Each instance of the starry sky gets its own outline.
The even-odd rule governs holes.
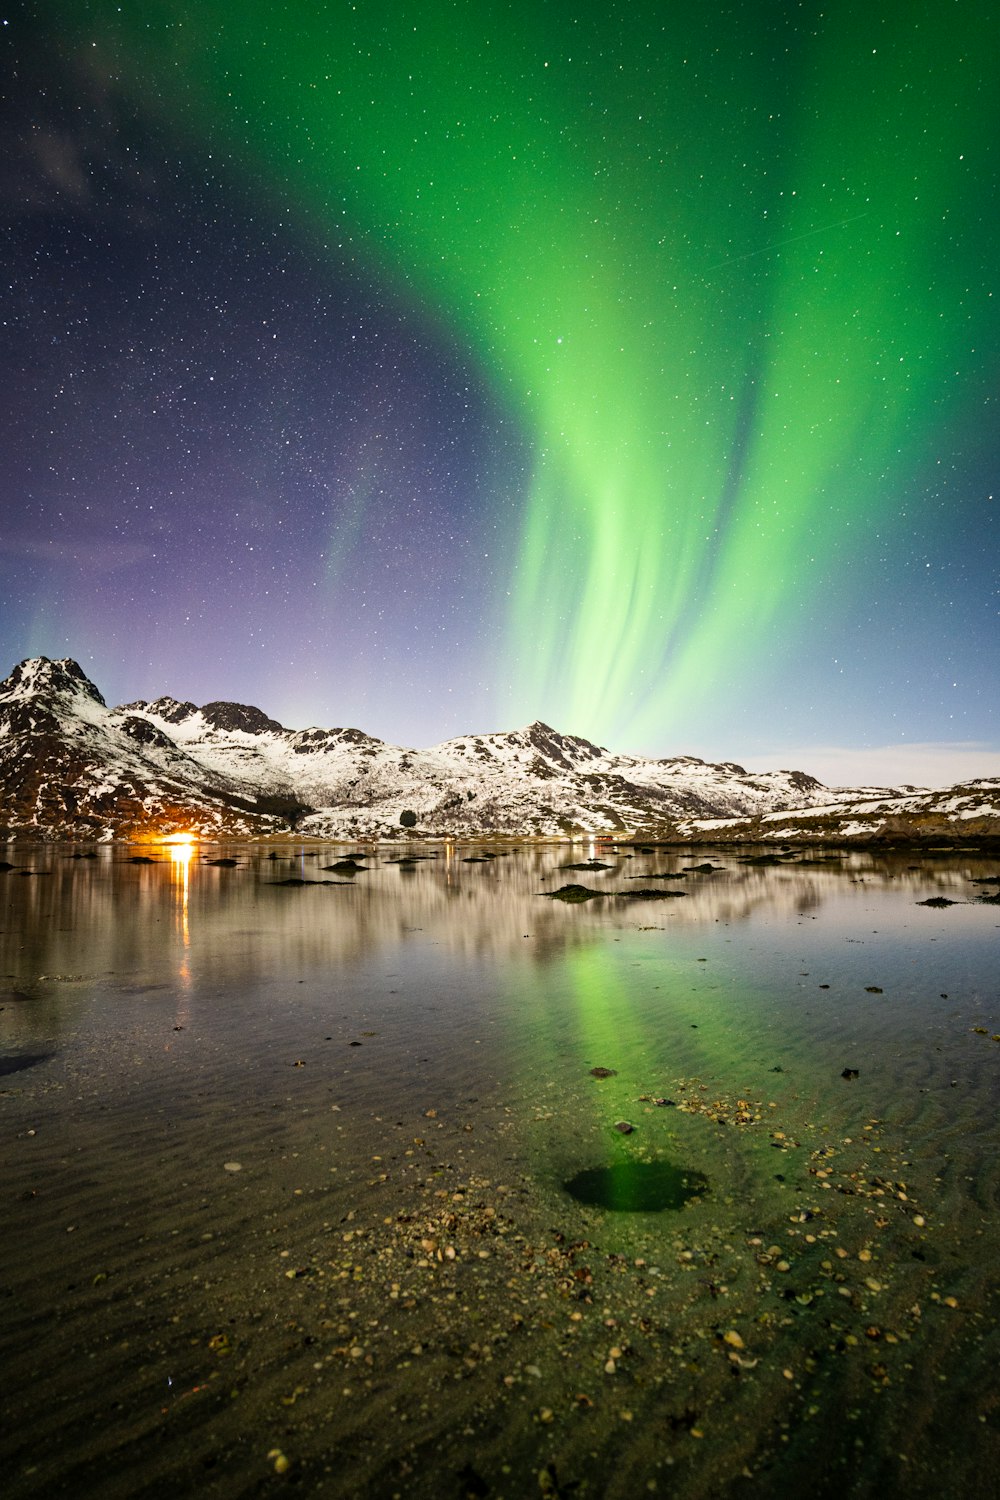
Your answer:
[[[1000,770],[1000,553],[996,515],[1000,434],[1000,26],[992,0],[642,0],[581,6],[562,0],[267,0],[30,0],[3,13],[3,327],[4,461],[0,475],[0,668],[33,654],[76,657],[112,703],[157,695],[252,702],[291,727],[349,725],[420,747],[462,732],[513,728],[538,718],[618,750],[804,768],[836,785],[907,780],[935,785]]]

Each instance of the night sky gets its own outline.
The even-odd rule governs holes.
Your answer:
[[[542,720],[615,749],[800,767],[835,783],[1000,774],[1000,554],[996,514],[1000,453],[1000,26],[992,0],[782,0],[778,3],[469,3],[41,0],[3,13],[3,464],[0,473],[0,670],[33,654],[76,657],[112,703],[157,695],[252,702],[291,727],[352,725],[412,746]]]

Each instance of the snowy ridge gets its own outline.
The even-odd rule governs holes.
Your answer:
[[[959,839],[1000,840],[1000,778],[984,778],[936,791],[907,787],[896,791],[885,789],[837,792],[835,800],[807,808],[774,810],[748,820],[727,818],[680,820],[678,831],[695,840],[754,842],[807,841],[811,842],[948,841]]]
[[[390,745],[354,729],[289,731],[244,705],[226,705],[225,728],[219,728],[219,704],[203,708],[164,699],[130,704],[123,710],[145,718],[213,772],[249,788],[291,792],[316,811],[302,818],[300,833],[330,837],[386,836],[398,831],[401,813],[412,810],[423,833],[526,833],[556,835],[572,831],[625,832],[658,825],[682,812],[717,810],[746,815],[831,794],[803,773],[777,772],[755,777],[733,763],[717,767],[691,757],[662,760],[613,755],[581,737],[563,735],[540,721],[513,732],[460,736],[425,750]]]
[[[800,770],[750,773],[734,762],[713,764],[688,756],[655,759],[619,754],[537,722],[515,731],[457,737],[425,750],[391,745],[355,728],[289,730],[252,705],[220,701],[200,706],[168,696],[110,708],[76,662],[36,658],[21,663],[0,686],[0,830],[6,838],[145,838],[188,829],[209,837],[245,838],[288,834],[345,839],[603,834],[624,837],[763,839],[881,837],[926,823],[926,836],[939,836],[942,828],[989,833],[1000,801],[1000,782],[978,782],[936,794],[909,788],[834,792]]]

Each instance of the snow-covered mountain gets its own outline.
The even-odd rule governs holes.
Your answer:
[[[287,835],[348,839],[493,835],[552,836],[586,833],[649,837],[793,837],[791,818],[855,816],[849,794],[832,792],[801,771],[750,773],[732,762],[716,765],[688,756],[658,759],[619,755],[538,722],[513,732],[462,736],[424,750],[393,746],[354,728],[289,730],[253,706],[224,702],[197,705],[167,697],[110,708],[76,662],[35,658],[21,663],[0,686],[0,838],[141,838],[188,830],[219,839]],[[922,793],[874,792],[872,797],[919,803]]]
[[[163,699],[127,704],[119,711],[144,720],[214,774],[242,788],[295,797],[314,811],[301,817],[297,831],[306,835],[349,838],[399,836],[402,812],[414,812],[421,833],[468,835],[487,833],[557,835],[578,831],[627,831],[661,826],[677,817],[722,812],[747,816],[828,796],[818,782],[797,772],[777,772],[753,777],[737,765],[712,766],[688,756],[663,761],[615,755],[583,739],[564,735],[539,722],[513,732],[463,736],[423,750],[393,746],[354,729],[287,730],[255,709],[223,702],[203,706]]]
[[[192,828],[212,835],[242,837],[285,831],[301,809],[296,801],[247,790],[207,769],[160,731],[149,719],[107,707],[102,696],[75,661],[38,658],[23,661],[0,686],[0,838],[134,838]]]

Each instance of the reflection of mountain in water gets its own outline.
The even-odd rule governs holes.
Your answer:
[[[710,874],[690,869],[697,861],[677,855],[611,856],[612,868],[587,872],[587,883],[607,896],[572,908],[542,898],[566,882],[564,850],[531,846],[473,864],[448,848],[412,867],[375,859],[352,880],[336,880],[321,869],[332,860],[324,851],[279,860],[238,848],[234,869],[164,858],[148,865],[129,864],[114,850],[93,861],[71,861],[59,852],[35,850],[30,859],[37,876],[7,886],[11,914],[0,937],[0,959],[6,973],[52,978],[123,979],[152,972],[171,983],[196,973],[200,981],[232,982],[244,975],[296,979],[301,969],[329,968],[333,974],[382,955],[392,963],[417,939],[471,959],[536,956],[541,961],[590,941],[609,926],[627,928],[745,922],[766,914],[816,913],[829,899],[862,901],[872,888],[896,890],[913,902],[942,893],[957,901],[976,901],[982,890],[971,881],[995,873],[992,864],[955,857],[918,867],[859,852],[834,861],[756,866],[716,853]],[[672,900],[628,900],[617,893],[656,885],[686,893]],[[11,1023],[17,1007],[9,1007],[4,1019]],[[307,882],[284,886],[289,877]]]

